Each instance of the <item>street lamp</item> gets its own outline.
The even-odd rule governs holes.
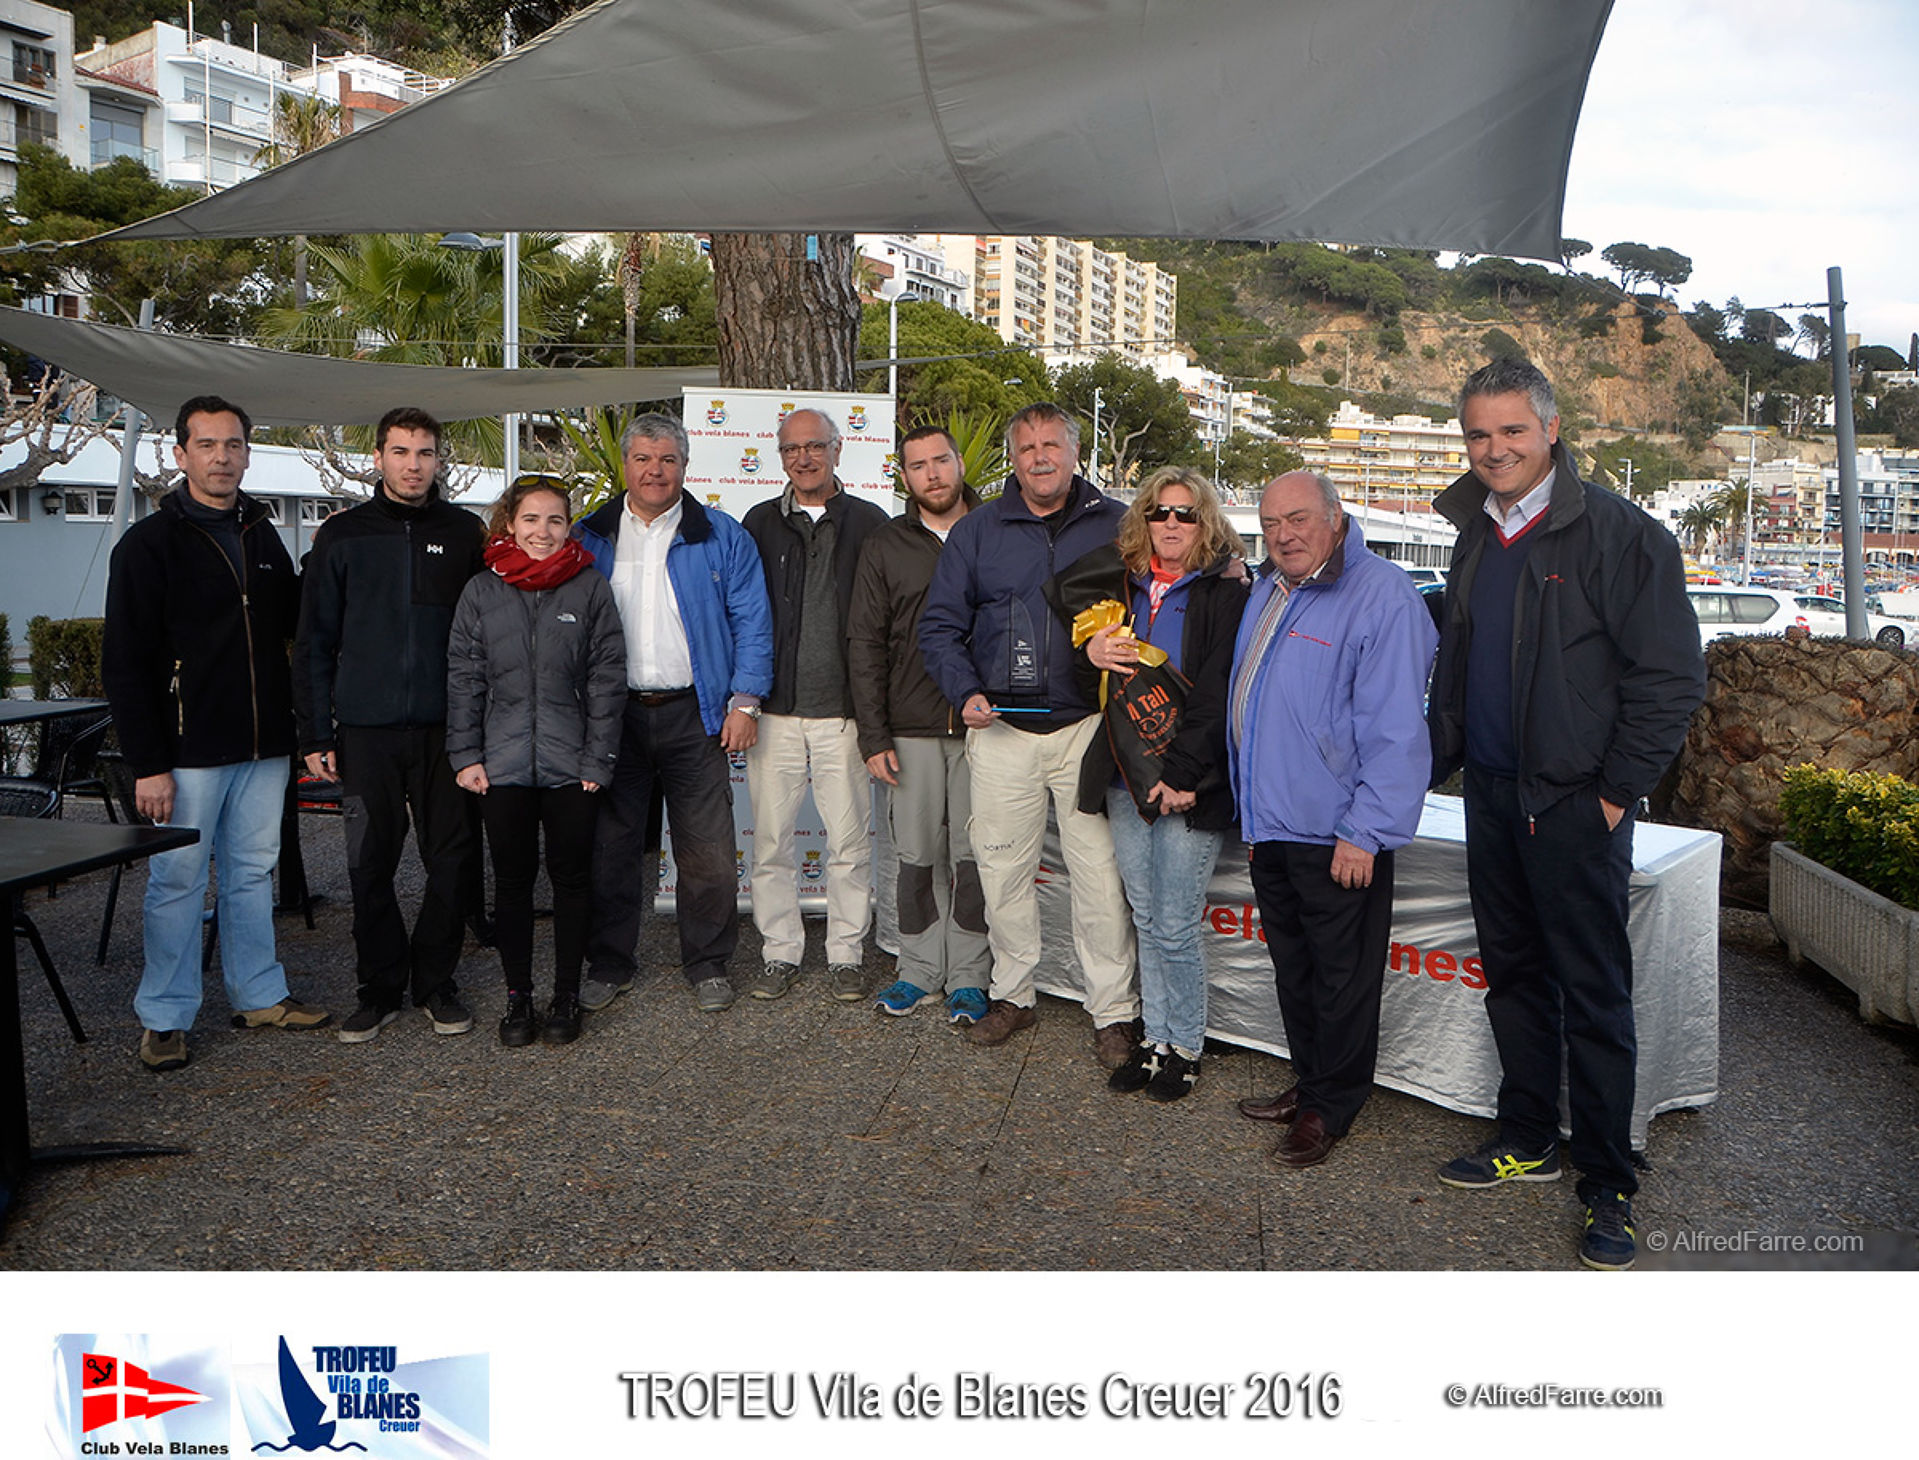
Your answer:
[[[473,233],[460,231],[442,235],[439,246],[463,252],[484,252],[496,249],[503,249],[503,359],[505,368],[516,371],[519,366],[519,234],[510,231],[501,238],[482,237]],[[519,416],[513,412],[503,416],[504,442],[504,483],[510,486],[519,474]]]

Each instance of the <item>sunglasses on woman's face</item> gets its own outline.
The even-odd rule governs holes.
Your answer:
[[[1175,519],[1181,523],[1191,525],[1197,522],[1197,509],[1189,505],[1157,505],[1146,514],[1147,521],[1151,523],[1163,523],[1169,519]]]

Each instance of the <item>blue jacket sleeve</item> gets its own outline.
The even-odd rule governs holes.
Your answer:
[[[727,612],[734,644],[734,669],[728,693],[763,697],[770,693],[773,679],[773,635],[771,606],[766,587],[765,575],[757,545],[742,529],[726,533],[724,581]]]
[[[1370,854],[1410,843],[1416,833],[1431,772],[1431,745],[1424,712],[1425,691],[1438,638],[1429,611],[1409,582],[1379,595],[1376,627],[1362,650],[1353,690],[1354,739],[1359,767],[1352,802],[1334,829],[1337,836]]]
[[[966,530],[966,518],[954,528],[939,557],[919,625],[920,650],[926,670],[954,708],[962,708],[972,695],[983,692],[983,683],[970,655],[970,638],[977,601],[976,557],[979,533]]]

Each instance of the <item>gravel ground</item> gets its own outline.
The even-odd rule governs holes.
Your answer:
[[[370,1044],[343,1047],[329,1033],[234,1032],[215,976],[185,1070],[156,1078],[135,1059],[141,873],[128,878],[106,967],[90,964],[107,885],[102,873],[29,900],[92,1038],[75,1046],[24,943],[21,982],[33,1131],[39,1145],[133,1138],[187,1147],[189,1155],[36,1166],[0,1241],[0,1267],[15,1269],[1170,1269],[1563,1270],[1572,1266],[1579,1211],[1571,1181],[1477,1194],[1442,1188],[1433,1169],[1486,1136],[1487,1124],[1381,1089],[1327,1165],[1291,1173],[1269,1163],[1270,1132],[1235,1116],[1234,1101],[1290,1083],[1283,1060],[1212,1045],[1195,1095],[1170,1107],[1108,1093],[1078,1006],[1043,997],[1039,1026],[996,1050],[975,1050],[931,1007],[899,1020],[826,998],[817,927],[802,981],[784,998],[701,1015],[678,973],[671,924],[653,918],[640,951],[651,972],[566,1048],[502,1049],[492,1030],[505,1004],[496,957],[470,944],[459,971],[476,1030],[443,1038],[411,1010]],[[1816,969],[1792,970],[1763,916],[1728,911],[1721,928],[1721,1097],[1716,1105],[1657,1118],[1637,1210],[1642,1247],[1752,1234],[1864,1238],[1864,1251],[1841,1254],[1667,1251],[1663,1266],[1919,1268],[1919,1034],[1860,1022],[1851,994]],[[304,834],[318,928],[283,916],[280,947],[299,998],[349,1012],[354,983],[343,853],[336,825],[309,819]],[[890,981],[891,958],[868,949],[870,987]],[[748,921],[736,972],[756,965],[759,943]]]

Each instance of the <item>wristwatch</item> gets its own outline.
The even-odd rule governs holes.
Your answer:
[[[737,700],[729,706],[729,711],[737,711],[745,714],[756,721],[761,717],[762,708],[759,702],[751,701]]]

